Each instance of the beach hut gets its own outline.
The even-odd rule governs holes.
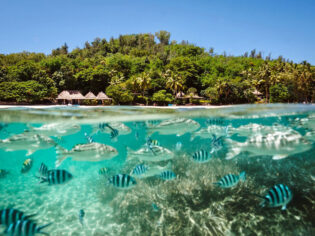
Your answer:
[[[185,93],[181,91],[177,93],[175,97],[177,99],[185,99]]]
[[[92,92],[88,92],[85,96],[85,99],[96,99],[96,97]]]
[[[101,104],[104,104],[104,100],[108,105],[110,103],[112,99],[107,96],[104,92],[99,92],[97,96],[96,95],[96,100],[100,101]]]
[[[56,99],[57,99],[58,103],[66,104],[70,103],[71,104],[81,104],[81,103],[85,98],[79,91],[75,90],[65,90],[60,93]]]
[[[65,90],[66,91],[62,91],[58,96],[58,97],[55,99],[59,102],[57,103],[66,104],[68,103],[67,101],[71,100],[70,94],[69,92]]]

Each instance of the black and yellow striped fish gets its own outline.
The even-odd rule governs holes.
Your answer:
[[[108,174],[109,170],[108,168],[104,167],[100,169],[99,172],[100,175],[104,175]]]
[[[33,163],[32,159],[28,158],[29,159],[26,159],[23,163],[21,171],[21,173],[25,173],[29,171],[31,168],[33,164]]]

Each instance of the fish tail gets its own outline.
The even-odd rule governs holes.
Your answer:
[[[67,158],[67,155],[68,151],[62,147],[58,145],[57,147],[56,145],[56,149],[57,159],[55,163],[56,167],[60,166],[63,161]]]
[[[40,234],[49,235],[49,234],[45,232],[41,232],[41,230],[51,225],[52,225],[52,223],[48,223],[48,224],[41,226],[37,228],[36,232]]]
[[[40,176],[40,177],[35,175],[35,177],[39,179],[39,183],[43,183],[47,181],[47,178],[46,177]]]
[[[217,186],[221,186],[221,183],[219,182],[214,182],[213,184]]]
[[[172,167],[172,163],[170,162],[168,162],[165,168],[167,169],[171,169]]]
[[[246,179],[246,172],[244,171],[240,173],[239,176],[239,177],[241,181],[245,181]]]

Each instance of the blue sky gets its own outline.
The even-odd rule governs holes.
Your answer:
[[[306,60],[315,65],[315,0],[219,0],[215,1],[209,0],[178,1],[170,0],[114,0],[110,1],[104,0],[27,0],[0,0],[0,53],[9,53],[25,51],[51,53],[51,50],[61,46],[66,42],[71,50],[76,47],[83,47],[85,41],[92,41],[97,37],[108,39],[112,36],[116,37],[123,34],[156,32],[160,30],[166,30],[171,32],[171,40],[181,41],[185,40],[208,49],[213,46],[217,54],[225,52],[229,55],[240,55],[255,48],[257,52],[262,50],[264,57],[270,53],[274,58],[280,55],[298,62]]]

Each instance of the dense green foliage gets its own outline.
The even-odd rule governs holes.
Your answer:
[[[154,34],[121,35],[116,39],[112,38],[109,40],[97,38],[92,43],[86,42],[84,48],[77,48],[69,52],[66,44],[52,51],[51,55],[45,55],[41,53],[31,53],[25,52],[6,55],[0,54],[0,101],[35,102],[41,102],[48,99],[53,100],[61,90],[78,90],[85,94],[89,91],[96,93],[103,91],[112,98],[115,104],[126,104],[139,103],[150,104],[154,103],[163,104],[176,102],[175,95],[179,92],[184,92],[187,96],[186,102],[197,102],[192,98],[194,94],[205,97],[211,104],[223,104],[252,103],[257,101],[274,102],[315,102],[315,67],[304,61],[300,64],[287,61],[280,57],[274,60],[269,57],[262,58],[262,54],[254,50],[241,56],[215,55],[212,47],[209,51],[184,41],[179,44],[174,41],[170,41],[170,32],[161,31]]]

